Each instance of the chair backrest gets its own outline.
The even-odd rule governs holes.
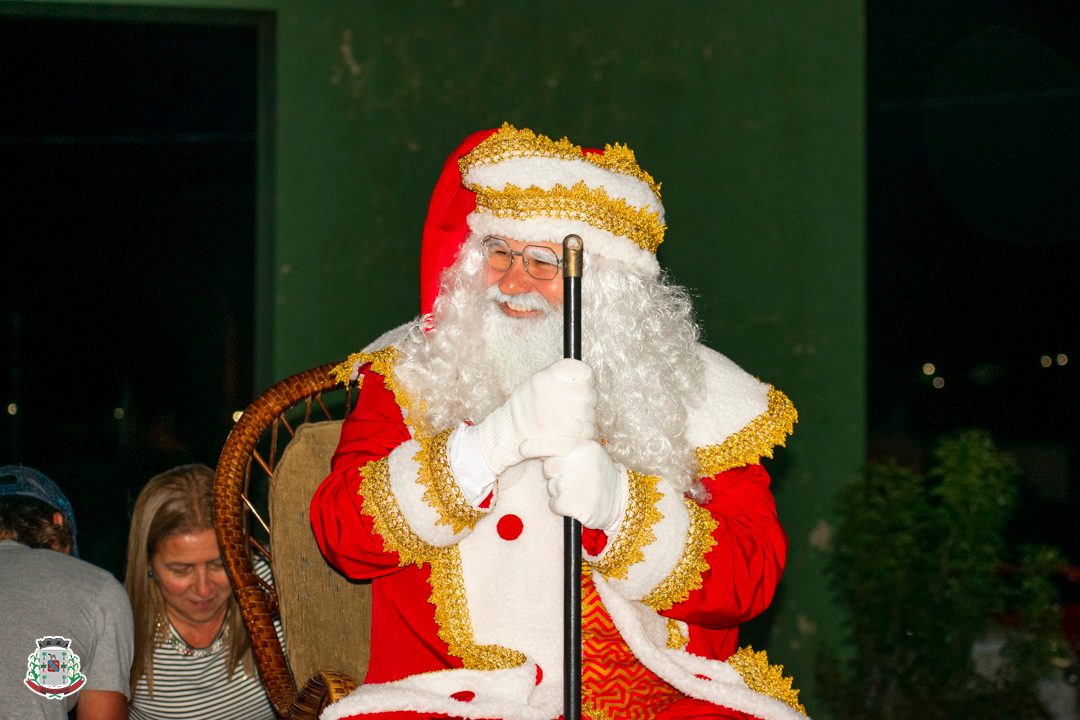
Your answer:
[[[309,503],[320,482],[329,471],[329,461],[338,443],[341,421],[308,422],[298,427],[275,469],[269,495],[270,543],[273,559],[272,568],[289,663],[294,678],[302,682],[321,670],[330,669],[344,672],[354,678],[363,678],[367,670],[370,641],[371,584],[351,582],[329,566],[322,557],[309,525]]]
[[[353,686],[366,670],[370,619],[370,586],[348,582],[326,565],[311,534],[307,513],[312,492],[329,470],[329,460],[337,441],[336,429],[351,405],[351,389],[344,388],[330,376],[332,363],[288,377],[264,392],[245,409],[227,439],[219,459],[215,489],[215,518],[218,540],[251,641],[260,678],[278,715],[296,718],[301,686],[333,687],[334,692]],[[261,579],[255,571],[254,555],[263,555],[272,567],[273,584]],[[280,616],[286,647],[282,647],[274,622]],[[333,670],[313,683],[310,676],[321,670]]]

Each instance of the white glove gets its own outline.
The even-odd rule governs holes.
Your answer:
[[[563,359],[536,373],[512,391],[507,401],[476,426],[482,453],[491,470],[498,476],[508,467],[521,462],[524,458],[520,451],[521,442],[540,437],[557,437],[583,439],[595,438],[595,408],[597,400],[591,368],[579,360]]]
[[[611,533],[621,522],[626,511],[629,497],[629,483],[626,469],[613,461],[601,445],[593,440],[568,440],[560,438],[540,438],[522,443],[522,453],[528,457],[543,457],[543,472],[548,481],[549,504],[552,511],[565,517],[573,517],[587,527]]]

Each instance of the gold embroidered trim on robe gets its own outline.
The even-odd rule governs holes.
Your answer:
[[[629,494],[626,512],[618,531],[600,557],[592,562],[592,566],[607,578],[626,579],[630,566],[645,559],[644,548],[656,540],[653,528],[663,517],[657,507],[662,497],[657,487],[660,478],[641,474],[628,470]]]
[[[388,458],[367,463],[361,470],[362,480],[359,492],[364,498],[361,511],[373,518],[374,530],[382,537],[386,550],[398,552],[402,565],[430,563],[431,602],[435,607],[435,618],[439,635],[447,644],[450,652],[461,659],[467,668],[489,670],[517,667],[526,661],[522,653],[496,645],[480,645],[475,642],[462,573],[458,546],[436,547],[425,542],[411,529],[391,490]],[[424,454],[424,443],[436,440],[417,430],[409,420],[411,404],[410,398],[393,376],[393,368],[398,356],[397,349],[391,346],[371,353],[355,353],[332,371],[337,379],[347,383],[354,367],[370,362],[373,371],[381,375],[402,411],[403,417],[411,432],[421,445],[420,454]],[[445,455],[445,438],[440,451]],[[425,501],[432,501],[425,492]]]
[[[690,522],[682,555],[671,573],[654,588],[641,602],[659,612],[671,608],[674,604],[686,600],[691,592],[703,586],[702,574],[710,568],[704,557],[716,543],[712,535],[718,524],[708,511],[689,498],[683,498]]]
[[[372,352],[359,352],[351,354],[347,359],[331,370],[331,375],[341,383],[348,384],[352,373],[356,368],[358,386],[362,386],[362,375],[358,369],[369,362],[372,370],[382,376],[385,386],[394,395],[395,401],[401,410],[403,419],[415,437],[424,431],[413,418],[422,418],[424,406],[415,407],[410,397],[397,381],[394,372],[399,353],[396,347],[388,346]]]
[[[681,650],[685,649],[689,641],[689,637],[683,630],[683,626],[678,620],[668,617],[667,622],[668,636],[667,647],[672,649]]]
[[[473,528],[483,513],[468,504],[451,474],[446,454],[446,444],[452,429],[433,435],[413,420],[419,416],[413,412],[413,403],[407,392],[400,386],[394,375],[394,367],[399,356],[396,347],[389,346],[373,352],[360,352],[350,355],[348,359],[334,368],[332,373],[338,381],[347,383],[354,369],[370,363],[372,370],[382,376],[385,385],[392,393],[410,432],[420,445],[420,450],[414,457],[420,468],[418,480],[426,488],[423,498],[440,516],[436,524],[450,525],[456,534],[466,527]],[[362,380],[362,375],[358,374],[358,380]],[[421,405],[420,416],[424,412]]]
[[[783,702],[805,716],[807,709],[798,701],[799,690],[792,688],[793,678],[783,676],[783,665],[769,665],[766,651],[755,652],[750,645],[736,651],[727,661],[739,674],[750,689]]]
[[[331,375],[339,382],[343,384],[349,383],[354,370],[357,370],[357,380],[362,382],[362,376],[357,369],[370,362],[373,370],[384,377],[387,386],[398,398],[398,389],[392,386],[391,376],[393,367],[396,362],[398,353],[397,349],[391,345],[372,352],[359,352],[350,354],[346,360],[340,363],[331,370]]]
[[[430,600],[435,607],[435,618],[439,635],[447,644],[450,652],[461,659],[467,668],[488,670],[518,667],[526,660],[522,653],[497,645],[480,645],[475,642],[462,574],[459,549],[455,546],[439,548],[428,544],[415,535],[402,514],[390,491],[388,463],[386,458],[366,464],[361,470],[363,477],[360,490],[364,497],[362,511],[373,518],[375,531],[382,537],[386,550],[398,552],[401,565],[431,563],[430,584],[432,591]]]
[[[421,448],[414,457],[420,468],[418,480],[426,489],[422,498],[437,511],[439,517],[435,524],[450,525],[455,535],[466,528],[472,529],[485,514],[468,503],[452,475],[447,454],[447,442],[453,430],[452,428],[432,436],[420,435],[417,439]]]
[[[412,529],[401,510],[391,489],[389,463],[387,457],[368,463],[359,469],[362,478],[358,492],[363,496],[362,512],[372,518],[375,531],[382,537],[384,546],[387,551],[398,552],[401,566],[412,564],[420,565],[429,559],[435,548],[421,539]]]
[[[497,645],[480,645],[475,641],[463,578],[459,547],[454,545],[439,549],[431,558],[431,603],[436,606],[435,618],[440,638],[446,642],[451,653],[462,659],[465,667],[470,669],[491,670],[519,667],[526,661],[526,656],[521,652]]]
[[[798,417],[795,407],[781,391],[770,387],[768,394],[768,405],[766,411],[718,445],[712,445],[696,448],[695,453],[703,476],[712,476],[729,469],[759,463],[762,457],[772,458],[775,445],[784,446],[786,439],[792,432]]]

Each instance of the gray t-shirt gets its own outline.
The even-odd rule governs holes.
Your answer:
[[[120,692],[127,698],[133,651],[133,625],[130,604],[124,589],[110,573],[91,564],[50,549],[32,549],[13,540],[0,540],[0,720],[50,719],[65,720],[83,690]],[[77,690],[58,699],[45,697],[32,689],[48,692],[59,689],[63,692],[77,684]]]

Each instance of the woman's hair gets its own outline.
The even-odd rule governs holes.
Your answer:
[[[146,675],[149,691],[153,692],[153,655],[155,647],[165,641],[167,631],[158,620],[166,618],[165,607],[160,590],[149,574],[151,557],[168,537],[214,528],[213,500],[214,471],[206,465],[190,464],[176,467],[152,478],[139,494],[133,510],[127,550],[125,587],[131,601],[135,631],[134,658],[131,676],[132,698],[140,677]],[[252,673],[253,664],[250,652],[250,639],[243,625],[235,597],[230,593],[224,623],[229,654],[228,675],[230,679],[237,665],[242,664],[246,672]]]

